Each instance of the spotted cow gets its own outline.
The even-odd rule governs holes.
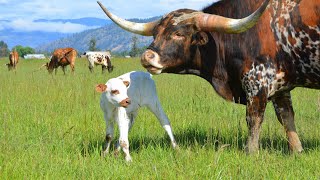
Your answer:
[[[148,36],[153,36],[154,40],[141,57],[141,63],[148,71],[154,74],[166,73],[187,74],[193,74],[201,77],[209,82],[220,96],[229,101],[246,105],[246,119],[249,131],[246,149],[249,153],[258,151],[259,145],[259,135],[267,102],[272,101],[278,120],[284,127],[287,133],[289,149],[295,152],[301,152],[303,149],[295,127],[293,110],[290,91],[296,87],[304,87],[316,89],[320,89],[320,5],[319,0],[269,0],[221,0],[199,11],[184,9],[173,11],[156,21],[147,23],[133,23],[122,19],[112,14],[100,5],[108,16],[121,27],[132,32]]]
[[[52,55],[50,59],[50,62],[43,65],[44,66],[45,66],[50,74],[52,73],[55,68],[55,74],[57,74],[57,69],[60,65],[65,75],[65,67],[68,65],[70,65],[72,72],[73,73],[74,73],[75,63],[77,52],[75,49],[71,48],[67,47],[69,48],[60,48],[55,50]]]
[[[110,51],[102,52],[101,50],[100,52],[96,51],[88,51],[83,54],[84,55],[85,55],[88,60],[89,64],[89,68],[90,72],[93,72],[94,65],[101,65],[102,67],[102,73],[104,73],[107,68],[109,73],[113,71],[113,65],[111,63],[111,56]]]
[[[19,55],[17,51],[16,50],[12,50],[14,51],[10,52],[9,57],[9,63],[6,64],[6,67],[7,65],[9,71],[12,70],[16,70],[17,63],[19,62]]]

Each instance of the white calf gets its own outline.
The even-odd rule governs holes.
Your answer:
[[[162,126],[170,137],[173,148],[177,146],[172,131],[169,120],[162,108],[156,92],[155,84],[149,73],[133,71],[112,79],[108,80],[106,84],[100,84],[96,86],[96,92],[102,92],[100,102],[100,106],[104,114],[104,118],[106,122],[106,135],[105,148],[103,154],[105,155],[109,152],[110,143],[114,135],[114,123],[110,120],[112,119],[118,123],[120,136],[116,149],[116,153],[120,151],[121,147],[125,155],[126,161],[131,161],[131,157],[129,153],[129,148],[128,133],[133,124],[134,121],[140,107],[145,106],[154,113]]]
[[[102,52],[94,51],[88,51],[83,54],[84,56],[85,54],[87,58],[89,63],[89,68],[90,72],[93,72],[94,65],[101,65],[102,67],[102,73],[104,73],[107,67],[108,71],[108,72],[112,72],[113,68],[112,64],[111,63],[111,55],[109,51]]]

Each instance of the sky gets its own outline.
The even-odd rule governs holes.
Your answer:
[[[86,17],[107,18],[95,0],[19,0],[0,0],[0,31],[9,27],[15,31],[39,31],[69,33],[76,33],[91,28],[84,25],[70,23],[56,22],[36,22],[33,20],[42,19],[74,19]],[[174,10],[182,8],[187,8],[199,10],[215,1],[216,0],[100,0],[108,10],[118,16],[126,19],[131,18],[145,18],[162,15]]]

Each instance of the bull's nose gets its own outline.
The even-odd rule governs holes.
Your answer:
[[[160,63],[160,57],[158,53],[153,51],[149,49],[147,50],[143,53],[141,58],[141,62],[143,66],[148,67],[152,66],[159,69],[162,69],[163,67]]]
[[[155,57],[155,56],[154,52],[148,51],[148,49],[145,53],[145,59],[148,60],[156,58]]]

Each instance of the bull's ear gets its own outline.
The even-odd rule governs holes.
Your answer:
[[[123,81],[123,82],[127,88],[130,84],[130,82],[129,81]]]
[[[204,32],[199,32],[197,33],[193,36],[192,45],[201,45],[199,46],[204,45],[208,42],[208,37],[206,33]]]
[[[100,93],[105,92],[107,88],[107,85],[103,84],[98,84],[97,86],[96,84],[95,90]]]

